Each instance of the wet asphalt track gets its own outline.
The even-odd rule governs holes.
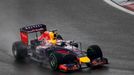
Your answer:
[[[0,75],[133,75],[134,73],[134,29],[134,16],[131,15],[123,12],[110,6],[101,0],[1,0],[0,3]],[[84,70],[80,72],[67,73],[53,72],[48,69],[40,67],[38,64],[34,63],[15,63],[14,58],[11,53],[11,47],[12,43],[16,40],[19,40],[19,32],[18,28],[19,28],[25,25],[34,24],[39,24],[37,23],[42,23],[47,24],[48,29],[58,29],[65,39],[77,40],[78,41],[82,42],[84,46],[83,45],[84,49],[89,45],[93,44],[97,44],[100,45],[105,56],[109,58],[110,64],[102,68],[93,70],[87,69]]]

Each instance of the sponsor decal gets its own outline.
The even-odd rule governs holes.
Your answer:
[[[59,53],[64,54],[69,54],[70,52],[66,50],[58,50],[55,52]]]

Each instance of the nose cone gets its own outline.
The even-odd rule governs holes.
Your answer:
[[[79,58],[81,64],[82,63],[89,63],[90,61],[90,59],[86,56],[84,57]]]

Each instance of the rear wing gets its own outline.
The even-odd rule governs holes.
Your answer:
[[[28,35],[29,33],[38,32],[43,32],[47,30],[46,27],[46,25],[42,24],[35,24],[37,25],[33,25],[27,26],[20,28],[20,33],[21,41],[26,45],[28,45]]]
[[[30,33],[35,32],[42,31],[46,31],[47,29],[46,30],[46,25],[42,24],[37,24],[35,25],[26,26],[21,28],[20,27],[20,32]]]

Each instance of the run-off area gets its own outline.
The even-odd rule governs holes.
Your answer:
[[[134,0],[104,0],[105,2],[112,6],[125,12],[130,14],[134,15]]]

